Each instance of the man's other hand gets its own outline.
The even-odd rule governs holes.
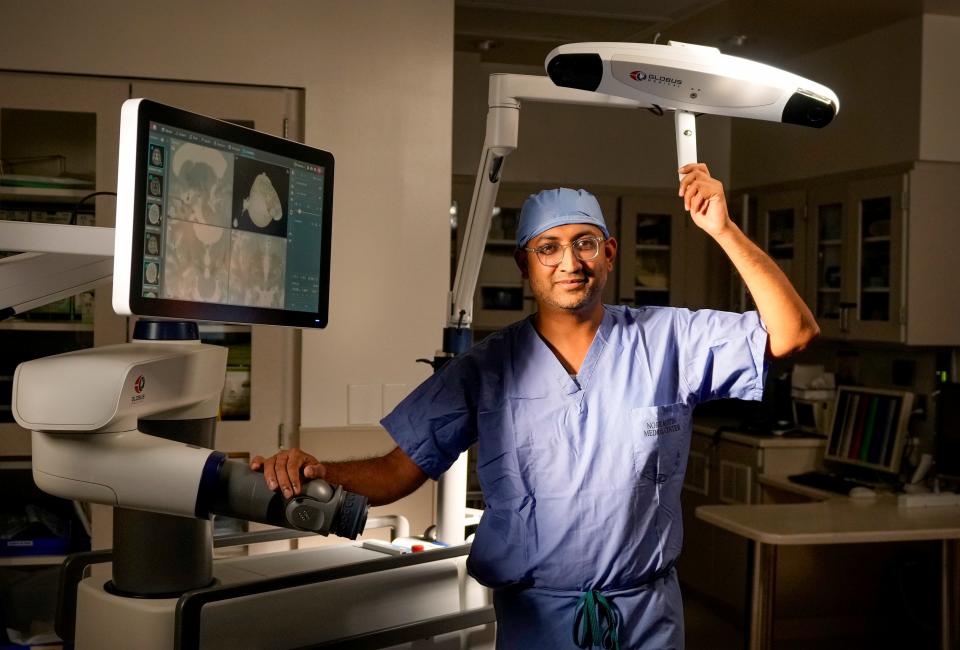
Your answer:
[[[265,458],[259,455],[254,457],[250,463],[250,469],[257,471],[262,469],[267,485],[273,490],[280,489],[286,499],[300,494],[303,479],[324,478],[326,472],[324,465],[311,455],[298,448],[286,450],[282,449],[272,456]]]

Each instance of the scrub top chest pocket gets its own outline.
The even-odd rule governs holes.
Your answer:
[[[691,408],[683,403],[677,403],[672,405],[635,408],[630,412],[635,470],[643,483],[665,484],[678,470],[682,465],[690,426]]]

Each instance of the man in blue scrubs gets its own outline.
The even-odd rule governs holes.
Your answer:
[[[691,435],[691,412],[698,402],[720,398],[761,399],[768,355],[783,356],[804,347],[819,331],[812,315],[777,265],[729,220],[722,186],[701,163],[684,167],[679,193],[694,221],[722,247],[750,289],[759,311],[740,314],[707,310],[602,305],[601,296],[617,251],[595,198],[584,190],[552,189],[529,197],[521,212],[515,258],[537,301],[537,314],[495,333],[421,384],[382,422],[398,446],[383,458],[324,464],[300,450],[282,451],[269,459],[255,458],[253,468],[263,467],[268,484],[290,496],[299,492],[301,477],[321,477],[368,496],[374,504],[386,503],[410,493],[428,477],[436,479],[471,445],[477,442],[477,468],[486,506],[468,561],[471,576],[493,589],[498,623],[497,648],[683,648],[682,604],[674,566],[683,542],[680,496]]]

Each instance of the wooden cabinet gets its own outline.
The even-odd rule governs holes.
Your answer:
[[[808,209],[811,261],[806,267],[806,296],[808,303],[816,318],[824,337],[835,338],[841,335],[847,326],[845,310],[855,299],[855,284],[851,269],[854,263],[850,258],[850,246],[846,244],[852,224],[852,218],[846,198],[846,189],[842,184],[812,188],[808,194]]]
[[[0,209],[7,218],[76,211],[76,205],[90,190],[115,191],[121,104],[131,96],[145,97],[292,139],[302,139],[302,90],[164,81],[0,72],[0,156],[3,160]],[[218,424],[217,448],[230,452],[265,454],[296,443],[300,398],[300,333],[288,329],[210,324],[200,326],[203,340],[230,347],[224,398],[224,420]],[[132,322],[113,314],[110,288],[97,290],[92,318],[85,313],[75,322],[3,321],[0,325],[0,456],[30,454],[30,434],[13,423],[9,409],[12,375],[17,364],[30,359],[84,347],[126,342],[132,330]],[[111,543],[111,519],[107,506],[93,507],[93,548],[109,547]],[[110,195],[95,198],[96,226],[114,226],[115,200]],[[44,187],[8,192],[8,185],[22,176],[43,176]],[[78,188],[57,187],[77,178],[91,185]],[[60,167],[47,168],[50,159]],[[236,401],[246,402],[237,410]]]
[[[869,341],[903,341],[904,273],[904,197],[906,178],[901,174],[872,179],[851,181],[844,186],[833,185],[812,188],[808,194],[811,214],[810,233],[813,240],[811,247],[815,260],[806,269],[811,282],[807,297],[827,336]]]
[[[950,201],[951,188],[960,178],[960,165],[917,163],[905,166],[804,181],[787,187],[747,190],[754,198],[756,224],[749,232],[783,269],[814,312],[824,338],[926,345],[960,345],[960,290],[952,280],[957,230]]]
[[[804,272],[807,262],[806,248],[807,234],[806,206],[804,191],[789,191],[767,192],[758,195],[757,206],[757,227],[761,246],[780,267],[799,293],[804,294],[805,286]]]
[[[812,257],[806,267],[806,298],[820,324],[823,335],[832,338],[848,338],[858,340],[903,341],[902,325],[904,298],[903,270],[905,261],[903,196],[906,179],[902,174],[856,181],[843,184],[827,184],[814,186],[807,192],[809,252]]]
[[[696,519],[694,513],[697,506],[716,504],[756,504],[761,502],[762,491],[759,481],[760,474],[788,475],[815,469],[821,460],[824,443],[822,439],[764,437],[730,432],[714,435],[715,425],[695,425],[682,492],[684,542],[677,572],[685,587],[693,589],[731,612],[742,612],[745,600],[745,577],[747,573],[747,544],[743,538]]]
[[[619,238],[619,269],[618,298],[620,303],[638,306],[677,306],[685,304],[686,238],[687,225],[682,203],[678,197],[644,196],[631,194],[622,197],[620,203]]]
[[[96,206],[96,226],[114,226],[115,199],[108,195],[81,202],[92,191],[115,192],[121,103],[131,96],[149,98],[284,137],[302,140],[302,90],[281,88],[4,72],[0,74],[0,217],[22,220],[86,223],[88,206]],[[220,423],[217,445],[226,450],[258,453],[273,452],[281,443],[278,433],[284,429],[293,436],[292,424],[299,419],[299,334],[282,328],[211,325],[202,327],[204,340],[233,347],[227,380],[227,398],[247,399],[246,415]],[[14,424],[9,409],[13,370],[22,361],[78,348],[126,342],[133,325],[112,312],[110,288],[97,290],[92,307],[81,298],[48,309],[49,317],[41,319],[32,313],[25,320],[0,321],[0,391],[0,454],[29,454],[29,434]]]
[[[0,74],[0,219],[33,222],[74,223],[84,225],[113,226],[114,199],[109,196],[88,196],[97,191],[115,191],[119,127],[119,106],[128,96],[127,84],[116,79],[4,72]],[[110,289],[100,289],[38,308],[22,317],[0,321],[0,455],[26,455],[30,453],[30,434],[15,425],[10,408],[13,373],[19,363],[42,356],[126,340],[126,321],[112,314]]]
[[[855,289],[853,302],[841,305],[841,333],[858,340],[905,341],[906,327],[904,272],[906,267],[905,230],[905,205],[902,199],[906,196],[907,177],[902,174],[852,182],[849,186],[848,203],[852,218],[848,220],[850,226],[846,239],[849,248],[848,261],[848,286]]]

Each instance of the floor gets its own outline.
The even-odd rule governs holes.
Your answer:
[[[827,638],[788,640],[780,638],[773,643],[774,650],[865,650],[938,650],[939,646],[936,629],[928,625],[919,633],[915,631],[905,631],[902,626],[894,624],[891,633],[885,635],[873,634],[871,639],[858,637],[852,638]],[[732,621],[720,614],[708,604],[684,592],[684,608],[686,639],[686,650],[742,650],[746,645],[741,621]]]
[[[705,603],[684,592],[684,613],[686,637],[686,650],[741,650],[744,646],[744,635],[739,621],[735,623],[726,619],[711,608]]]

